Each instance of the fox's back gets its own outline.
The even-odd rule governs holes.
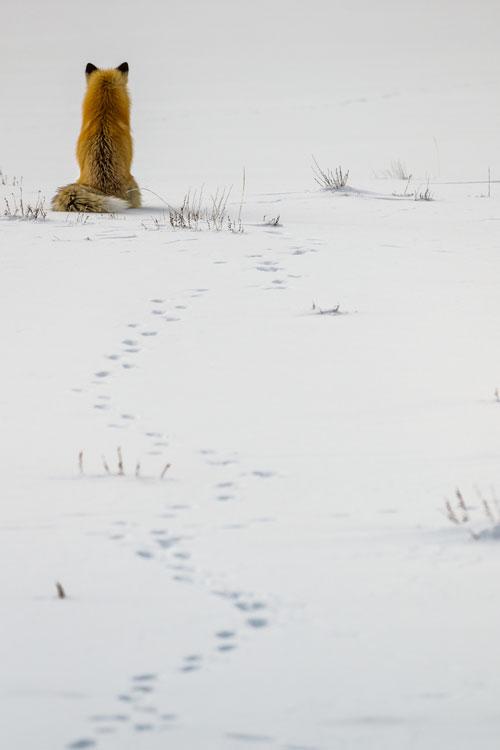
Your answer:
[[[132,141],[130,131],[130,101],[126,86],[127,78],[119,69],[101,70],[96,69],[89,74],[87,90],[83,104],[82,127],[77,145],[77,156],[81,172],[79,181],[84,184],[90,184],[106,193],[120,196],[129,177],[132,159]]]

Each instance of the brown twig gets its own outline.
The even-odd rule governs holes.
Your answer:
[[[124,473],[124,469],[123,458],[122,454],[121,447],[117,447],[118,463],[118,475],[123,477]]]
[[[163,479],[166,473],[171,466],[171,463],[166,463],[160,475],[160,480]]]
[[[66,594],[64,589],[61,583],[60,582],[56,582],[57,597],[60,599],[64,599],[66,598]]]

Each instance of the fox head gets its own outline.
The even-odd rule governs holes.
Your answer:
[[[125,80],[127,80],[129,70],[129,66],[127,62],[124,62],[114,69],[118,71],[124,76]],[[85,72],[87,80],[88,81],[91,76],[95,71],[101,70],[93,64],[89,62],[86,66]]]

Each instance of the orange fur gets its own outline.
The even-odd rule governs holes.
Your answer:
[[[141,197],[135,181],[130,172],[133,152],[132,141],[130,130],[130,101],[127,89],[128,72],[117,69],[98,70],[91,66],[93,70],[87,74],[87,90],[83,101],[82,124],[76,151],[80,172],[77,182],[58,191],[52,203],[54,210],[111,210],[101,196],[110,196],[124,200],[131,207],[141,206]],[[89,192],[97,199],[93,202],[88,200]],[[78,186],[85,187],[86,193],[80,191]],[[68,197],[68,188],[71,188],[71,201]]]

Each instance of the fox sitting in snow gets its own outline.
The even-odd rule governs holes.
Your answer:
[[[141,206],[141,196],[136,182],[130,172],[133,150],[130,129],[130,101],[127,88],[129,66],[126,62],[114,69],[99,69],[89,62],[86,67],[87,90],[83,103],[82,127],[77,144],[77,158],[80,169],[80,177],[76,183],[59,188],[52,201],[52,208],[56,211],[103,212],[116,212],[129,207],[136,208]]]

